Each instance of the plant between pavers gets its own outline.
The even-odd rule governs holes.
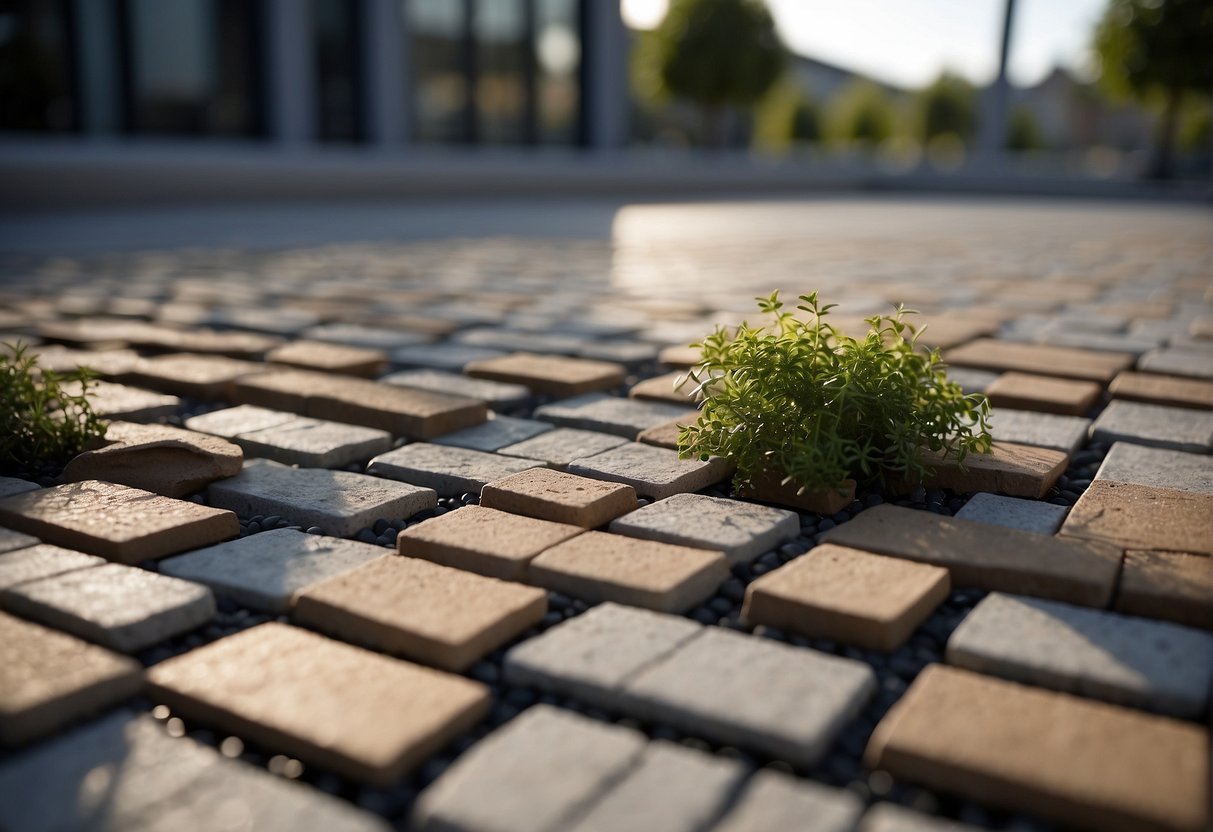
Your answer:
[[[93,410],[88,398],[90,385],[96,377],[94,371],[81,367],[64,374],[38,368],[36,357],[28,354],[28,346],[18,343],[0,345],[0,474],[29,473],[45,467],[60,467],[76,455],[103,439],[107,426]],[[79,385],[78,394],[64,388]]]
[[[759,310],[774,317],[765,328],[742,323],[734,334],[722,327],[693,347],[701,349],[700,363],[689,373],[703,399],[697,423],[680,427],[679,451],[682,458],[722,456],[736,463],[735,485],[743,490],[774,474],[803,493],[833,490],[841,492],[847,479],[860,481],[917,480],[931,473],[920,457],[925,448],[962,462],[967,454],[990,449],[989,405],[984,396],[964,394],[958,383],[947,380],[938,350],[927,352],[916,349],[917,330],[903,318],[912,311],[900,307],[891,315],[868,317],[869,332],[862,340],[845,335],[824,320],[833,306],[820,304],[816,292],[799,297],[804,320],[787,311],[777,292],[758,300]]]

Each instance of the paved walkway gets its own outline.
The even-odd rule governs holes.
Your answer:
[[[621,208],[566,204],[563,234],[543,232],[556,207],[512,218],[509,237],[484,206],[452,233],[388,228],[423,208],[382,208],[372,234],[347,221],[294,228],[295,239],[234,248],[228,231],[254,214],[209,214],[186,250],[181,215],[164,217],[168,237],[126,226],[105,255],[78,239],[56,252],[51,232],[84,220],[29,220],[40,235],[0,258],[0,340],[35,343],[44,367],[95,366],[111,442],[57,470],[24,470],[0,479],[0,829],[840,830],[1208,829],[1213,631],[1213,223],[1203,210],[1052,203],[833,200]],[[727,460],[678,460],[670,426],[693,418],[694,403],[674,387],[695,338],[752,314],[753,295],[819,289],[845,329],[899,301],[915,308],[958,382],[994,401],[994,452],[903,493],[865,489],[823,514],[744,499],[731,490]],[[290,213],[273,215],[268,238],[290,226]]]

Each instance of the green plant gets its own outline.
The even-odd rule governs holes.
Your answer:
[[[860,143],[873,146],[878,146],[888,141],[898,129],[899,113],[886,91],[872,82],[855,79],[831,98],[827,115],[827,124],[831,139],[838,144]]]
[[[945,71],[933,82],[921,91],[917,101],[919,112],[921,138],[924,143],[941,136],[952,135],[965,142],[969,141],[976,131],[978,119],[977,114],[976,94],[971,84],[961,76]]]
[[[680,429],[679,450],[682,457],[723,456],[737,463],[736,485],[744,488],[773,471],[806,492],[841,488],[845,479],[882,480],[889,476],[913,480],[930,472],[920,457],[924,449],[963,460],[969,452],[989,450],[988,402],[981,396],[965,396],[959,385],[947,379],[937,350],[928,352],[916,348],[917,330],[903,319],[908,309],[866,319],[871,329],[863,339],[852,338],[824,321],[832,305],[820,305],[816,293],[800,297],[807,320],[785,311],[777,293],[758,299],[761,312],[774,316],[771,326],[757,327],[744,323],[733,334],[721,327],[699,344],[702,360],[690,373],[704,399],[697,422]]]
[[[95,374],[86,368],[78,368],[72,372],[60,373],[38,369],[36,356],[29,355],[25,344],[0,345],[0,471],[7,473],[32,471],[41,466],[62,465],[105,435],[106,426],[92,409],[87,395]]]

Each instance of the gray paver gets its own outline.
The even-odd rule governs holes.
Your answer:
[[[1095,480],[1104,480],[1207,494],[1213,494],[1213,456],[1150,447],[1129,442],[1115,442],[1109,451],[1095,476]]]
[[[434,444],[453,446],[486,452],[494,452],[506,446],[516,444],[540,435],[553,429],[552,425],[541,421],[497,415],[483,424],[451,433],[434,440]],[[526,456],[524,453],[515,456]]]
[[[217,410],[187,419],[184,424],[188,429],[204,433],[208,433],[230,439],[241,434],[254,432],[288,423],[299,418],[297,414],[250,405],[239,405],[234,407]]]
[[[253,460],[246,463],[240,475],[212,484],[208,490],[208,501],[215,506],[228,508],[243,516],[278,515],[296,525],[321,528],[325,533],[338,536],[351,536],[380,519],[406,518],[437,505],[437,495],[433,490],[350,472],[319,469],[295,469],[268,460]]]
[[[969,669],[1018,681],[1181,717],[1199,717],[1206,709],[1213,680],[1213,634],[1172,624],[1038,599],[994,593],[982,600],[947,640],[947,662]]]
[[[1066,331],[1050,331],[1038,333],[1035,339],[1038,343],[1097,351],[1123,353],[1140,356],[1159,346],[1159,339],[1152,337],[1113,333]]]
[[[1068,511],[1068,507],[1044,502],[1029,500],[982,492],[974,495],[955,516],[960,519],[1042,534],[1053,534],[1059,529]]]
[[[101,565],[107,562],[102,558],[47,544],[39,544],[18,549],[0,554],[0,590],[23,583],[84,568]]]
[[[345,324],[325,324],[304,330],[303,336],[310,340],[328,342],[370,349],[375,349],[388,351],[429,341],[428,337],[417,333],[394,329],[387,329]]]
[[[369,474],[410,483],[432,489],[442,496],[458,495],[464,493],[479,493],[485,484],[499,478],[531,468],[545,466],[542,461],[494,454],[463,448],[424,443],[414,443],[378,456],[371,460],[367,470]]]
[[[36,490],[41,487],[37,484],[24,479],[8,477],[0,477],[0,498],[21,494],[30,491]]]
[[[543,832],[567,829],[570,822],[634,766],[645,746],[645,737],[636,731],[602,723],[545,705],[533,707],[477,744],[419,796],[412,821],[419,832]]]
[[[711,828],[711,832],[759,832],[763,830],[791,830],[801,828],[810,819],[812,832],[851,832],[862,811],[862,803],[858,797],[847,791],[831,788],[773,771],[762,770],[756,773],[748,782],[735,804],[719,823]]]
[[[632,485],[639,495],[655,499],[662,499],[681,493],[697,491],[725,479],[729,472],[728,464],[720,458],[703,461],[695,459],[680,459],[676,451],[637,443],[628,443],[595,455],[570,462],[566,467],[569,473]]]
[[[651,540],[723,551],[731,564],[748,562],[800,533],[799,517],[795,512],[733,500],[694,494],[677,494],[644,507],[614,520],[609,527],[612,532]]]
[[[318,535],[311,535],[290,529],[278,529],[202,549],[160,562],[161,573],[210,586],[215,592],[229,596],[246,607],[284,613],[290,608],[294,594],[322,580],[341,574],[385,554],[381,547],[365,543]]]
[[[591,393],[539,407],[535,412],[536,418],[569,428],[598,431],[633,439],[643,430],[685,417],[689,423],[697,417],[692,405],[680,406],[618,397],[600,393]]]
[[[525,457],[544,461],[557,468],[564,468],[572,461],[597,454],[624,444],[628,441],[621,437],[599,432],[565,428],[555,428],[531,439],[499,448],[498,452],[504,455]]]
[[[1196,453],[1209,453],[1213,448],[1213,412],[1118,400],[1112,400],[1091,426],[1091,436],[1095,441],[1111,442],[1122,441],[1149,446]]]
[[[979,828],[947,820],[933,817],[890,803],[881,803],[871,808],[863,817],[856,832],[975,832]]]
[[[1000,374],[996,372],[960,367],[948,367],[946,376],[960,385],[966,394],[983,393],[993,382],[999,378]]]
[[[1198,351],[1179,349],[1164,349],[1146,354],[1139,362],[1139,369],[1169,375],[1213,379],[1213,363],[1208,354]]]
[[[182,403],[178,397],[116,383],[98,381],[89,385],[88,395],[94,411],[103,418],[136,422],[153,422],[162,417],[174,415]],[[70,382],[63,387],[71,395],[79,395],[81,386],[78,382]]]
[[[497,408],[517,407],[527,402],[531,396],[530,390],[522,385],[472,378],[455,373],[426,369],[400,371],[383,377],[381,382],[399,386],[451,394],[479,400]]]
[[[506,354],[505,351],[446,342],[432,345],[424,344],[402,347],[391,352],[391,359],[394,364],[405,367],[429,368],[457,372],[461,372],[464,366],[474,361],[500,357]]]
[[[1091,419],[1003,408],[999,408],[991,414],[990,422],[993,439],[997,441],[1038,446],[1060,450],[1073,455],[1086,441]]]
[[[367,459],[390,449],[394,443],[391,434],[379,429],[306,418],[298,418],[285,423],[253,432],[240,434],[232,439],[250,456],[265,458],[286,464],[317,468],[336,468]]]
[[[38,543],[38,538],[6,528],[0,527],[0,553],[7,552],[34,545]]]
[[[0,606],[17,614],[122,652],[133,652],[202,625],[211,619],[215,612],[215,601],[210,589],[204,586],[121,564],[106,564],[68,572],[11,587],[0,593]]]

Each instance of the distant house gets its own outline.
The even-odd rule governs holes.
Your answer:
[[[1079,81],[1063,67],[1057,67],[1038,84],[1032,87],[1012,89],[1012,108],[1022,108],[1031,114],[1050,149],[1064,151],[1102,145],[1126,152],[1150,147],[1154,130],[1154,117],[1138,105],[1110,103],[1088,84]]]

